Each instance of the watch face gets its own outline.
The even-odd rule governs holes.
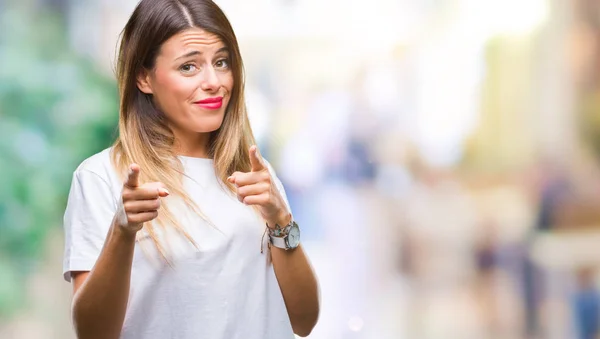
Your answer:
[[[291,248],[294,248],[298,246],[300,241],[300,230],[298,226],[294,225],[290,228],[288,236],[288,243]]]

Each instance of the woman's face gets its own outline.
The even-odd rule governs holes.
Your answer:
[[[194,138],[194,134],[211,132],[217,130],[221,126],[234,84],[233,74],[230,68],[230,56],[228,50],[224,44],[217,36],[198,28],[190,28],[173,36],[162,45],[156,60],[154,69],[138,77],[138,88],[145,93],[152,94],[155,102],[167,118],[176,138]]]

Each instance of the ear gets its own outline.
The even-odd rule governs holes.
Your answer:
[[[150,80],[150,75],[148,71],[147,70],[143,70],[138,74],[137,79],[137,86],[140,91],[146,94],[153,94],[153,92]]]

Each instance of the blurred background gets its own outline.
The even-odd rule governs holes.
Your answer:
[[[600,308],[600,164],[600,0],[252,0],[218,0],[238,35],[246,68],[248,108],[262,154],[273,164],[285,186],[295,217],[302,226],[304,244],[321,281],[322,316],[310,339],[417,338],[598,339]],[[110,145],[116,134],[118,99],[113,70],[118,35],[138,1],[132,0],[0,0],[0,339],[74,338],[69,313],[71,286],[62,280],[63,233],[61,224],[72,173],[82,160]]]

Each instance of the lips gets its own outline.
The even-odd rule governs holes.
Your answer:
[[[193,103],[203,108],[212,110],[214,109],[218,109],[222,107],[223,99],[223,97],[212,97],[195,102]]]

